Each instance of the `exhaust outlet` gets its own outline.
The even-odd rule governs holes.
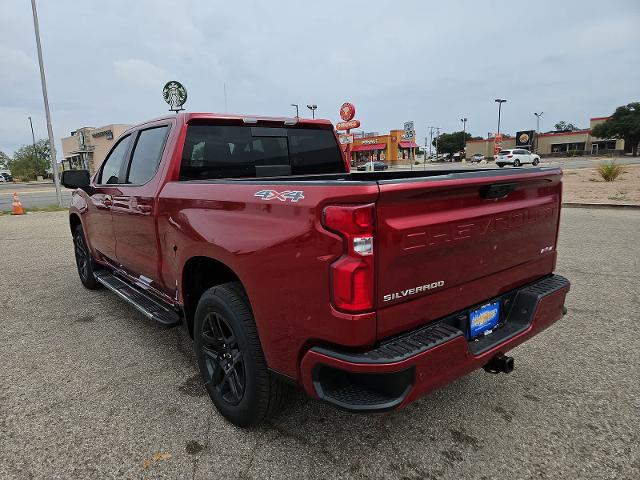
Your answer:
[[[514,358],[504,355],[498,355],[500,356],[493,357],[483,368],[486,372],[494,374],[503,373],[507,374],[512,372],[514,368]]]

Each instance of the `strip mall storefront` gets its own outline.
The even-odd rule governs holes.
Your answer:
[[[381,135],[354,134],[354,139],[351,148],[351,161],[355,163],[363,163],[369,161],[383,161],[391,164],[407,162],[415,160],[417,145],[415,141],[403,139],[404,130],[392,130],[389,134]]]
[[[526,148],[534,151],[541,155],[556,155],[561,156],[570,152],[577,152],[595,155],[625,151],[624,139],[602,139],[591,136],[591,129],[605,121],[610,117],[595,117],[590,119],[590,129],[580,129],[569,132],[556,132],[540,133],[535,139],[535,135],[531,135],[531,145],[516,145],[516,137],[503,138],[502,149],[517,148]],[[494,138],[478,140],[467,140],[466,145],[466,155],[467,159],[476,154],[481,154],[488,158],[494,156]]]

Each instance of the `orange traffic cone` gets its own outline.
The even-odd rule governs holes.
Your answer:
[[[24,210],[19,199],[17,192],[14,192],[13,195],[12,214],[15,215],[22,215],[24,214]]]

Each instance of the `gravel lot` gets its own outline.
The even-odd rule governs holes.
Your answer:
[[[269,425],[247,431],[233,427],[218,416],[200,386],[190,341],[181,329],[166,330],[154,324],[107,291],[90,292],[82,288],[76,274],[65,213],[36,213],[21,217],[0,217],[0,307],[0,478],[392,478],[396,479],[527,478],[640,478],[640,286],[640,211],[565,209],[563,214],[558,271],[574,282],[567,303],[570,313],[558,324],[513,352],[517,366],[514,374],[494,376],[478,371],[400,412],[377,416],[355,416],[298,396],[291,408]]]

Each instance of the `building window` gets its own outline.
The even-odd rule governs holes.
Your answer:
[[[576,142],[574,143],[562,143],[552,144],[551,149],[552,153],[558,153],[570,151],[585,151],[585,142]]]

